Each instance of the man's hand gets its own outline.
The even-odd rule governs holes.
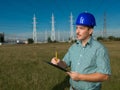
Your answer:
[[[58,64],[60,61],[61,60],[55,57],[53,59],[52,57],[51,63],[52,63],[56,65],[58,65]]]
[[[80,80],[79,75],[80,77],[80,74],[76,72],[67,72],[67,73],[71,78],[72,79],[76,81],[79,81]]]

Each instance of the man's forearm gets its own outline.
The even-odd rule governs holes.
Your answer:
[[[79,79],[85,81],[95,82],[99,82],[107,80],[109,77],[109,75],[105,74],[98,73],[94,73],[92,74],[79,74]]]
[[[110,77],[108,76],[110,75],[99,73],[85,74],[81,74],[77,72],[74,72],[70,71],[72,72],[67,72],[67,73],[71,78],[72,79],[76,81],[82,81],[95,82],[101,82],[106,80]]]

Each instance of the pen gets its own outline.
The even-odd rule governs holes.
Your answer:
[[[56,60],[56,62],[58,58],[57,54],[57,50],[55,53]]]

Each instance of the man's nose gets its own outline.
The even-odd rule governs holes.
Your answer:
[[[79,33],[79,31],[80,30],[76,29],[76,33]]]

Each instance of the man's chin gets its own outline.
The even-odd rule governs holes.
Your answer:
[[[77,38],[77,40],[83,40],[81,38]]]

